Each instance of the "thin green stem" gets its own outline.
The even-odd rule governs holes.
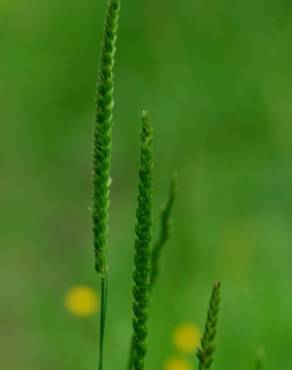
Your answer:
[[[133,366],[133,356],[134,340],[132,335],[131,340],[130,347],[129,356],[127,368],[127,370],[132,370]]]
[[[103,368],[103,363],[104,343],[105,326],[106,318],[107,301],[108,283],[108,275],[106,272],[105,274],[101,279],[101,301],[100,322],[100,336],[99,340],[100,344],[99,349],[99,359],[98,370],[102,370]]]

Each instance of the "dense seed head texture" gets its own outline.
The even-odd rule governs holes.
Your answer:
[[[135,242],[134,272],[133,275],[134,281],[133,296],[134,300],[133,305],[133,340],[132,363],[135,370],[144,370],[144,360],[146,353],[146,340],[148,332],[147,324],[148,318],[148,306],[151,266],[150,268],[151,250],[152,209],[152,169],[153,165],[152,152],[152,128],[148,112],[144,111],[142,115],[141,149],[140,156],[139,180],[138,189],[138,204],[136,214],[136,222],[135,231],[136,235]]]
[[[213,361],[213,357],[215,350],[215,341],[217,326],[218,317],[220,302],[220,283],[218,282],[213,285],[211,297],[210,299],[206,322],[203,336],[201,340],[201,345],[197,353],[199,361],[199,370],[206,370],[210,368]]]
[[[97,87],[96,116],[94,130],[94,153],[93,176],[93,204],[92,211],[95,255],[95,269],[102,278],[105,274],[107,269],[106,254],[106,247],[108,227],[108,218],[110,183],[110,174],[111,156],[112,134],[113,110],[114,101],[113,94],[114,90],[113,85],[113,72],[116,44],[116,38],[120,5],[119,0],[109,0],[107,10],[103,37],[100,64],[98,76]]]
[[[157,279],[159,272],[159,262],[162,251],[169,238],[171,229],[171,221],[170,219],[173,207],[174,202],[176,197],[177,179],[174,173],[171,179],[169,192],[167,202],[163,207],[161,212],[160,221],[160,232],[158,240],[155,243],[151,252],[151,261],[150,284],[149,289],[151,290],[153,286]],[[133,357],[134,337],[132,337],[130,347],[130,355],[128,363],[127,370],[132,370],[133,366]]]

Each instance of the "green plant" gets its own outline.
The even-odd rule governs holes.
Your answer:
[[[215,340],[217,328],[218,315],[219,311],[220,301],[220,283],[218,282],[213,285],[212,293],[210,299],[209,306],[205,327],[200,347],[197,353],[197,356],[199,360],[199,370],[206,370],[210,368],[213,361],[213,357],[215,350]]]
[[[152,169],[153,165],[152,142],[152,128],[148,114],[145,110],[142,115],[142,122],[141,145],[139,177],[138,194],[138,204],[136,214],[136,225],[135,230],[136,234],[135,247],[135,258],[134,256],[135,269],[133,275],[134,282],[133,295],[134,299],[133,306],[133,335],[131,356],[132,356],[131,362],[136,370],[144,370],[144,358],[146,354],[146,340],[148,332],[147,324],[148,318],[148,308],[150,281],[151,267],[150,262],[151,258],[152,220]]]
[[[95,254],[95,268],[101,280],[100,344],[99,351],[99,370],[103,370],[103,354],[107,301],[108,275],[108,268],[106,254],[106,250],[108,227],[108,213],[110,193],[110,176],[112,133],[114,94],[113,72],[116,44],[116,37],[120,5],[119,0],[108,0],[97,86],[97,105],[94,136],[93,196],[93,203],[92,212]],[[130,350],[129,369],[144,370],[144,361],[147,350],[148,318],[149,293],[157,278],[159,271],[159,261],[162,250],[170,235],[170,218],[176,194],[176,182],[175,177],[172,178],[168,200],[161,213],[160,235],[152,250],[151,248],[152,236],[152,169],[153,165],[152,132],[152,127],[148,112],[143,110],[142,117],[138,195],[138,202],[136,214],[134,271],[133,276],[134,281],[133,294],[133,335]],[[205,332],[202,342],[202,349],[198,354],[200,361],[200,370],[206,370],[212,362],[213,344],[215,329],[219,292],[219,284],[215,284],[213,289]]]
[[[148,317],[149,295],[159,273],[159,263],[162,250],[170,236],[171,224],[170,219],[176,195],[176,177],[172,177],[168,199],[161,212],[160,223],[160,234],[152,249],[152,177],[153,157],[152,140],[153,130],[148,111],[143,111],[142,115],[139,176],[135,232],[136,236],[135,241],[133,304],[133,334],[130,347],[130,356],[127,370],[143,370],[145,357],[147,351]],[[107,241],[110,195],[110,178],[114,91],[113,71],[116,47],[116,42],[120,4],[120,0],[108,0],[97,85],[97,92],[96,115],[94,130],[93,194],[92,212],[95,254],[95,268],[101,280],[100,340],[98,369],[103,370],[103,355],[107,300],[108,279],[107,248]],[[197,354],[199,361],[199,370],[208,370],[212,366],[215,349],[215,341],[220,301],[220,283],[215,283],[212,290],[204,333]],[[262,357],[257,356],[256,370],[262,369]]]
[[[160,219],[160,233],[159,237],[154,245],[152,249],[151,254],[150,267],[151,265],[150,274],[150,284],[149,289],[151,293],[153,287],[159,273],[159,263],[161,255],[163,248],[168,240],[171,232],[171,215],[173,207],[174,202],[176,197],[176,192],[177,186],[176,175],[173,175],[171,179],[168,197],[166,204],[162,207]],[[132,337],[130,347],[130,352],[128,364],[127,370],[131,370],[133,366],[134,337]]]
[[[93,193],[93,203],[92,212],[95,254],[95,268],[101,280],[100,342],[99,353],[99,370],[103,369],[103,353],[107,303],[108,273],[106,250],[108,227],[110,188],[110,175],[114,92],[113,71],[116,47],[116,39],[120,4],[119,0],[108,0],[101,53],[101,57],[97,85],[97,104],[94,137]],[[147,311],[149,290],[158,274],[158,261],[161,251],[169,236],[170,225],[169,220],[175,196],[175,183],[173,179],[168,201],[161,214],[161,234],[151,254],[151,234],[152,212],[151,196],[152,180],[152,128],[148,113],[144,110],[142,117],[140,179],[138,190],[138,201],[135,249],[136,249],[134,278],[135,284],[133,291],[134,296],[133,311],[134,316],[133,323],[134,334],[132,339],[129,365],[131,369],[133,363],[136,369],[143,369],[143,361],[146,351],[147,319]],[[151,269],[151,260],[155,269]]]
[[[108,226],[108,216],[110,184],[110,173],[111,155],[112,133],[113,111],[114,100],[113,95],[114,86],[113,81],[113,71],[116,46],[116,38],[120,5],[119,0],[109,0],[108,4],[104,29],[101,57],[97,85],[96,116],[94,130],[94,153],[93,176],[93,201],[92,212],[94,239],[95,255],[95,268],[101,279],[101,302],[100,327],[99,370],[103,369],[103,350],[106,316],[107,294],[108,279],[107,274],[108,269],[106,255],[106,249]]]
[[[168,240],[170,236],[171,228],[171,214],[176,196],[177,184],[176,176],[174,173],[171,180],[168,198],[166,204],[162,208],[161,213],[160,230],[160,234],[158,239],[154,245],[151,256],[151,269],[150,286],[151,290],[156,280],[159,273],[159,263],[162,250]]]
[[[93,196],[93,204],[92,211],[95,254],[95,268],[101,279],[100,345],[99,354],[99,370],[103,369],[103,351],[106,315],[108,280],[108,270],[106,254],[106,249],[108,226],[108,215],[110,188],[110,175],[113,113],[114,97],[113,71],[116,46],[116,38],[120,5],[119,0],[108,0],[107,10],[103,36],[100,65],[97,84],[97,105],[94,136]],[[135,253],[135,269],[133,277],[135,284],[133,290],[134,299],[133,308],[133,328],[134,332],[131,344],[129,367],[133,364],[136,369],[143,369],[146,350],[148,296],[149,291],[157,277],[159,269],[159,259],[162,249],[169,237],[170,229],[170,217],[175,197],[175,178],[172,179],[169,198],[161,214],[161,226],[160,237],[151,252],[152,196],[152,128],[148,113],[144,110],[142,117],[140,179],[138,190],[138,203],[136,229]]]

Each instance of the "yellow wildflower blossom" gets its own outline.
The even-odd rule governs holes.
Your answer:
[[[192,367],[190,363],[185,360],[178,357],[173,357],[168,360],[167,361],[165,365],[164,370],[192,370]]]
[[[81,286],[75,286],[70,289],[67,293],[65,297],[65,306],[73,315],[86,317],[92,315],[96,313],[99,307],[99,298],[94,290],[89,287],[79,285]]]
[[[197,326],[191,323],[183,323],[176,328],[173,334],[173,342],[176,349],[182,352],[187,353],[195,352],[200,343],[200,338],[201,336],[200,331]]]

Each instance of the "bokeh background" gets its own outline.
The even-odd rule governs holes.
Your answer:
[[[122,369],[126,367],[131,326],[131,283],[139,142],[139,120],[141,109],[151,109],[155,130],[154,202],[155,225],[153,236],[157,236],[160,206],[167,197],[169,178],[173,169],[179,173],[179,191],[174,213],[173,235],[164,252],[162,272],[152,295],[149,347],[146,368],[160,370],[171,356],[182,356],[173,345],[173,332],[178,325],[187,322],[203,327],[212,282],[216,279],[222,280],[222,304],[215,369],[253,369],[257,348],[264,346],[266,354],[265,369],[291,369],[292,313],[292,126],[292,3],[284,0],[221,0],[139,1],[122,1],[119,43],[115,72],[116,92],[115,119],[113,135],[113,177],[109,247],[110,285],[106,345],[106,369]],[[0,156],[1,170],[0,193],[1,292],[0,369],[5,370],[88,370],[96,368],[98,341],[98,316],[79,317],[69,312],[64,303],[68,290],[77,285],[88,286],[99,295],[99,282],[94,272],[90,213],[91,181],[92,125],[95,107],[95,84],[105,4],[102,0],[75,1],[2,0],[0,4],[0,122]],[[192,355],[188,359],[197,370],[196,358]]]

